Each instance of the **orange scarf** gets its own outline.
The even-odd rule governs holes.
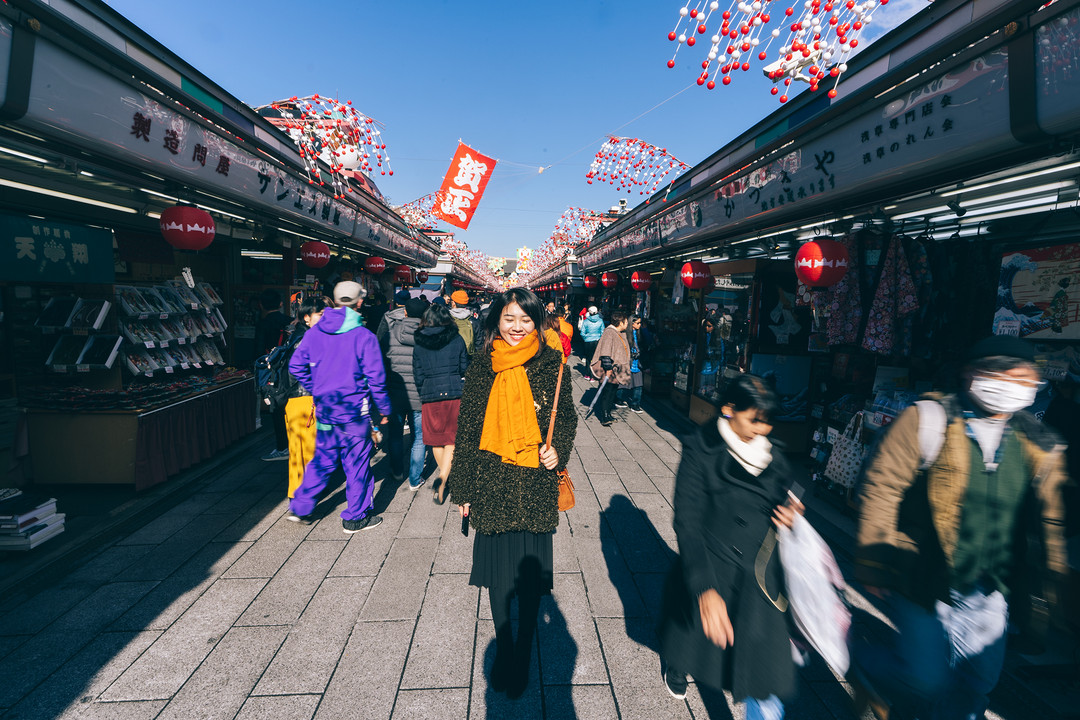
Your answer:
[[[493,369],[496,374],[489,396],[479,448],[500,456],[505,463],[534,468],[539,468],[539,447],[542,441],[533,395],[524,364],[536,354],[539,338],[539,333],[531,333],[516,345],[512,346],[500,337],[494,340],[491,356]],[[546,330],[545,343],[561,351],[561,344],[555,331]]]

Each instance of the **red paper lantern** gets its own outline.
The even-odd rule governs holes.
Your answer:
[[[558,290],[560,291],[564,291],[567,289],[567,285],[565,281],[563,281],[558,284]]]
[[[421,284],[426,283],[429,277],[428,271],[419,270],[416,274],[416,281]]]
[[[584,285],[586,289],[596,289],[599,285],[599,280],[596,276],[586,275],[584,278]]]
[[[619,280],[618,274],[613,272],[604,272],[601,277],[601,282],[604,288],[611,289],[617,287]]]
[[[690,289],[701,289],[706,287],[713,283],[713,277],[709,265],[699,260],[693,260],[684,264],[681,270],[680,276],[684,285]]]
[[[320,241],[309,241],[302,244],[300,248],[300,254],[302,262],[309,267],[314,268],[321,268],[326,266],[329,262],[331,258],[331,252],[328,245]]]
[[[651,285],[652,279],[651,273],[636,271],[631,275],[631,284],[634,290],[639,291],[645,291],[649,289]]]
[[[395,269],[395,282],[402,284],[411,283],[413,278],[412,269],[406,265],[402,264]]]
[[[179,205],[167,208],[161,213],[159,224],[162,234],[168,243],[175,248],[185,250],[203,250],[211,244],[216,234],[215,224],[211,215],[202,209],[192,206],[183,206]]]
[[[844,245],[828,237],[821,237],[806,243],[800,247],[795,258],[795,270],[799,280],[809,287],[829,287],[840,281],[846,273],[849,265],[849,255]]]
[[[373,275],[378,275],[383,273],[386,267],[385,260],[380,257],[370,257],[365,260],[364,266],[366,273]]]

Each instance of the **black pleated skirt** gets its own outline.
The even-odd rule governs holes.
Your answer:
[[[535,533],[523,531],[493,534],[476,534],[473,546],[473,562],[469,583],[474,586],[490,588],[494,587],[550,594],[553,584],[553,533]]]

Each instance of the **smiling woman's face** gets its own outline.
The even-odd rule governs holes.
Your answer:
[[[499,321],[499,332],[502,339],[512,346],[516,346],[529,334],[536,330],[535,325],[531,317],[525,313],[519,305],[514,302],[505,306]]]

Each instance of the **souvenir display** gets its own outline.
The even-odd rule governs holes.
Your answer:
[[[63,335],[58,340],[48,359],[46,364],[50,366],[64,366],[77,364],[79,358],[87,341],[85,337],[69,335]]]
[[[198,313],[192,316],[191,316],[199,330],[199,334],[204,335],[214,335],[217,331],[207,315],[202,313]]]
[[[207,306],[214,305],[222,305],[224,302],[214,288],[208,282],[202,282],[197,284],[197,290]]]
[[[195,339],[203,334],[202,330],[191,315],[184,315],[177,319],[181,325],[186,336],[191,339]]]
[[[163,330],[171,335],[171,337],[181,343],[186,342],[189,337],[182,323],[179,318],[168,318],[160,321]]]
[[[149,355],[145,349],[139,348],[129,348],[125,357],[127,366],[130,371],[135,374],[150,374],[160,368]]]
[[[217,347],[212,342],[205,340],[200,340],[196,345],[196,349],[205,362],[212,364],[224,365],[224,360]]]
[[[152,343],[156,342],[156,339],[149,329],[146,321],[134,320],[125,320],[120,322],[120,329],[123,335],[131,342],[137,344],[142,345],[148,342]]]
[[[116,358],[120,346],[123,341],[122,337],[118,335],[94,335],[89,338],[77,364],[100,367],[111,368]]]
[[[48,303],[35,323],[36,327],[61,327],[65,326],[75,307],[79,299],[73,296],[59,296],[51,299]]]
[[[214,318],[216,326],[219,328],[218,332],[223,332],[227,329],[228,325],[221,313],[220,308],[214,307],[212,314]]]
[[[150,306],[153,308],[153,312],[160,315],[166,315],[175,312],[158,292],[155,288],[140,288],[139,292]]]
[[[116,285],[115,290],[116,296],[124,313],[131,316],[146,315],[154,313],[153,308],[142,295],[139,289],[131,286]]]
[[[154,349],[148,349],[147,352],[151,359],[161,368],[168,368],[177,366],[179,363],[173,355],[171,350],[167,348],[156,348]]]
[[[189,306],[171,286],[155,286],[154,289],[168,307],[170,314],[180,314],[185,313],[189,310]]]
[[[79,299],[67,321],[67,326],[75,330],[100,330],[111,307],[111,303],[105,300],[97,300]]]
[[[199,298],[193,290],[187,286],[184,282],[174,280],[169,282],[169,286],[181,299],[185,306],[185,309],[198,309],[202,304]]]
[[[173,350],[174,354],[180,361],[182,365],[186,364],[197,368],[200,367],[203,360],[193,345],[178,346]]]

